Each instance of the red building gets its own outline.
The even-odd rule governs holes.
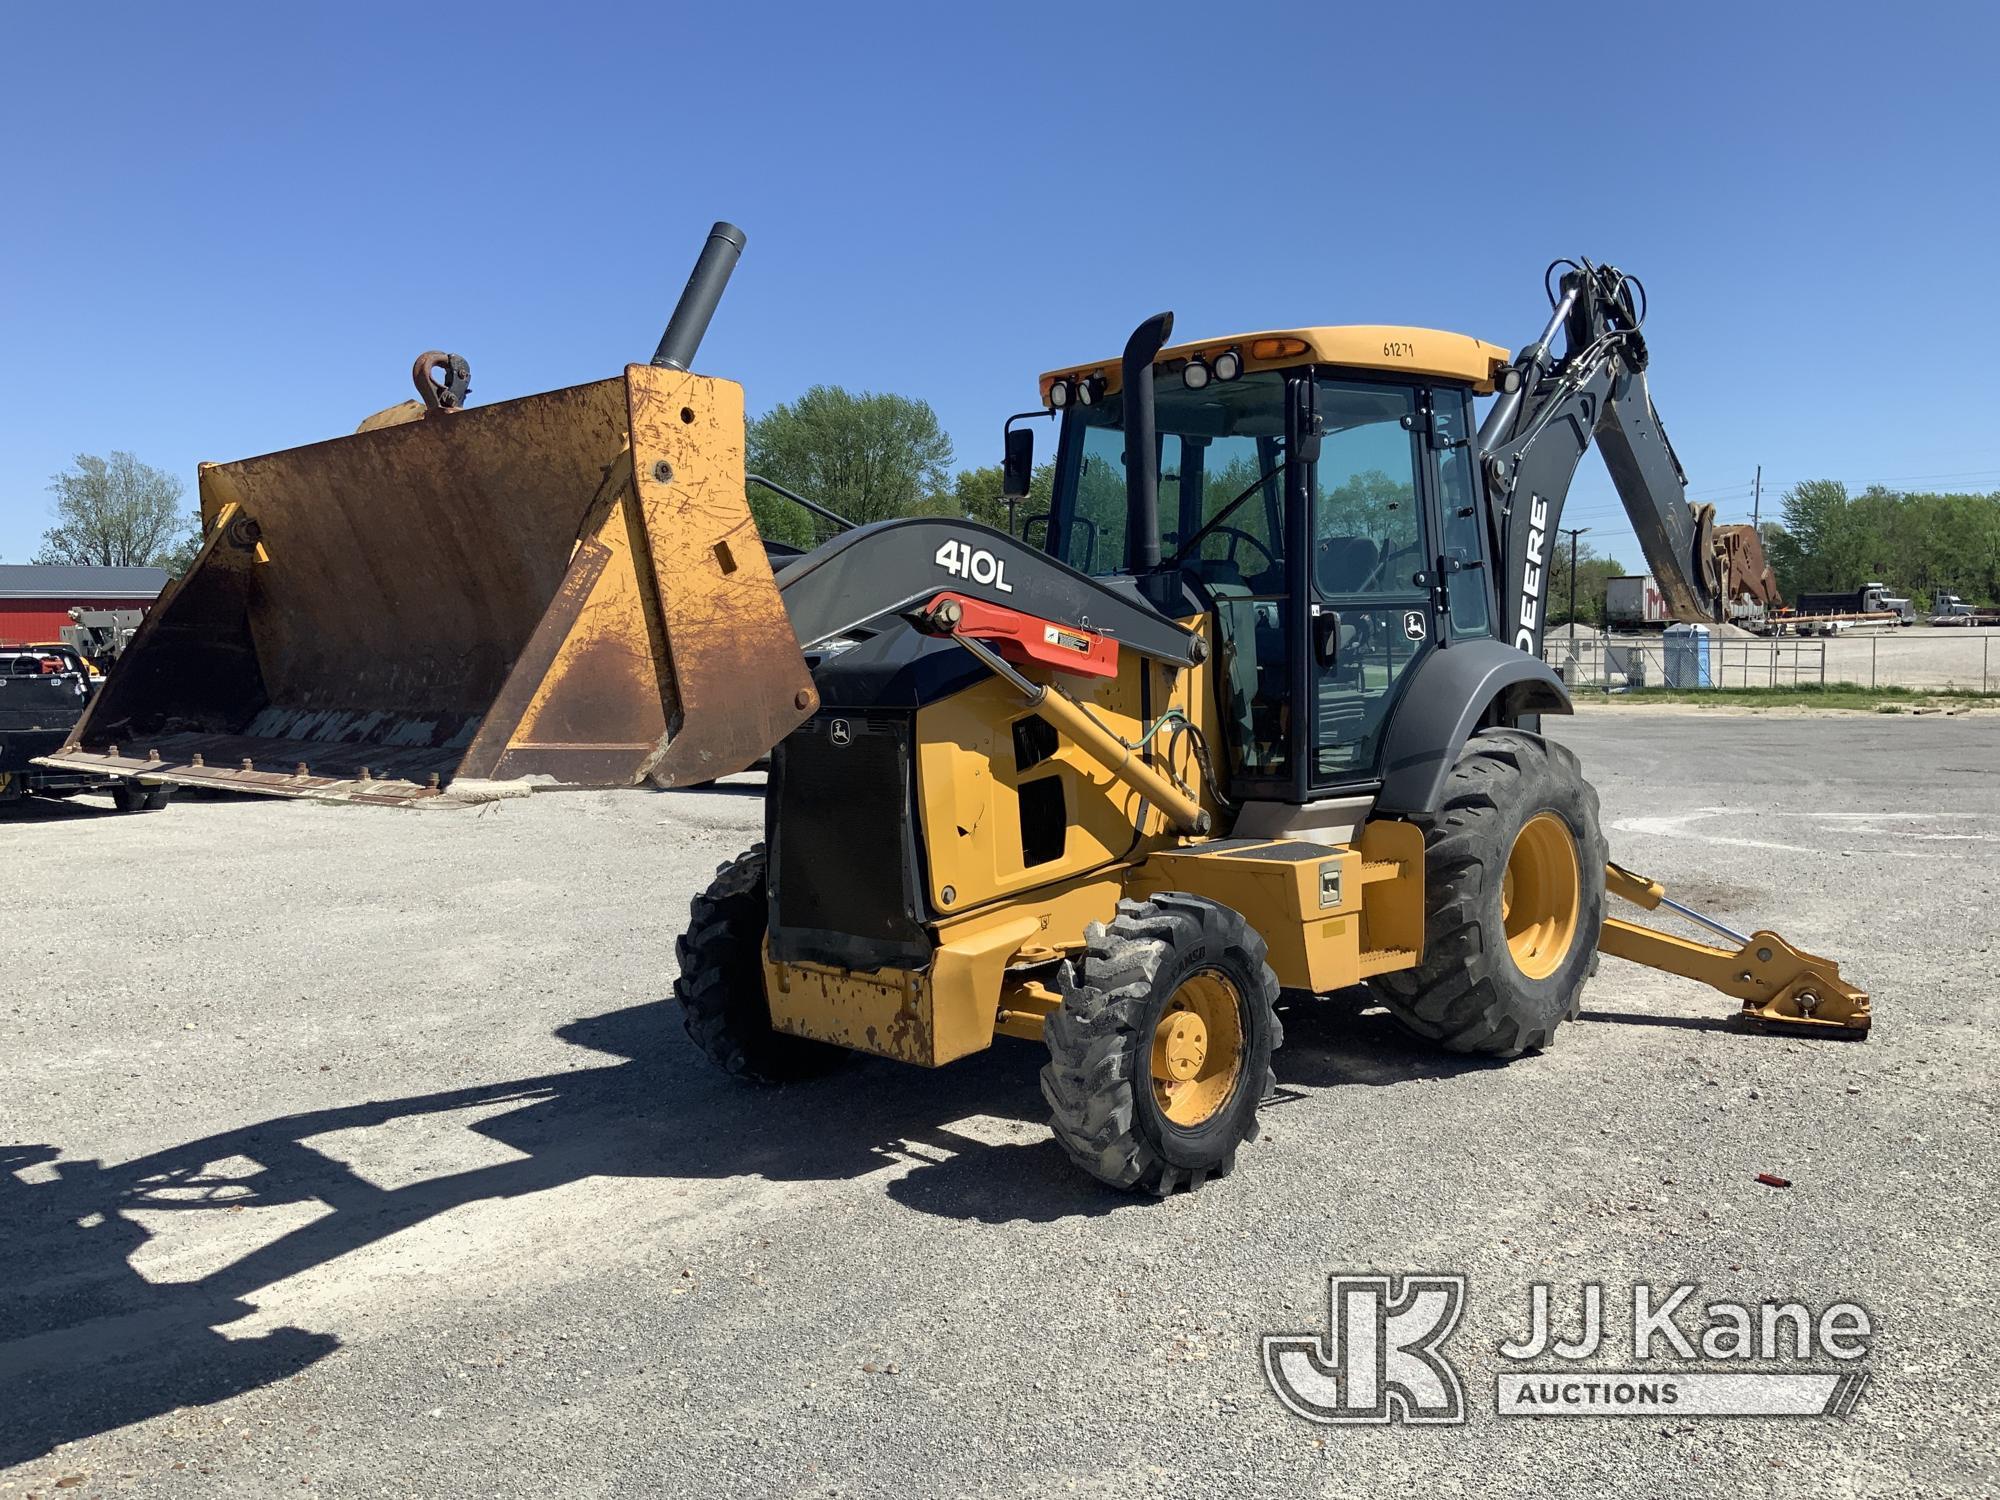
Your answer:
[[[74,607],[89,610],[143,610],[151,607],[169,579],[164,569],[143,567],[0,565],[0,645],[56,642],[61,639],[61,630],[72,623],[68,612]]]

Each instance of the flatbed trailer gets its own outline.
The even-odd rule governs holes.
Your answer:
[[[1910,625],[1912,621],[1895,611],[1832,612],[1807,614],[1782,611],[1767,617],[1764,628],[1766,633],[1773,635],[1793,634],[1803,636],[1835,634],[1847,626],[1858,625],[1901,627]]]

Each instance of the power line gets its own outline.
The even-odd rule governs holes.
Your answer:
[[[1823,475],[1815,475],[1805,479],[1773,480],[1773,487],[1791,487],[1797,484],[1828,478],[1851,489],[1890,488],[1897,485],[1929,481],[1969,480],[1983,478],[2000,478],[2000,469],[1986,469],[1897,476],[1882,476],[1866,480]]]

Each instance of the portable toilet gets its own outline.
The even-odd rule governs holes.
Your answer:
[[[1667,687],[1679,689],[1715,687],[1712,659],[1711,629],[1705,624],[1674,624],[1664,631],[1664,664]]]

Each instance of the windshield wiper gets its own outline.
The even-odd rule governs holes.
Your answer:
[[[1260,475],[1244,490],[1227,505],[1194,533],[1180,546],[1170,560],[1171,565],[1178,566],[1205,537],[1218,527],[1260,489],[1287,468],[1290,461],[1288,457]]]

